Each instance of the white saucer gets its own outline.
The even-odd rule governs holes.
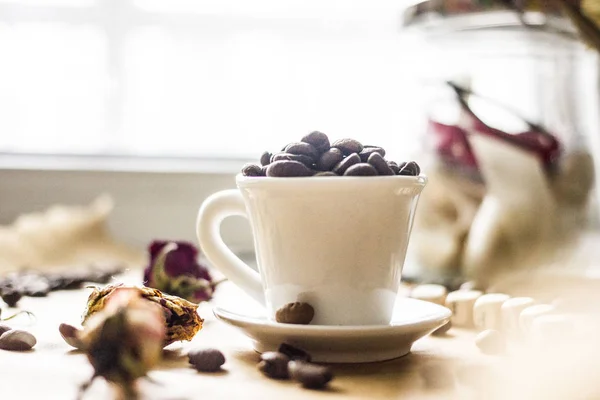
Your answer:
[[[388,360],[400,357],[409,353],[413,343],[446,323],[451,318],[451,311],[447,308],[431,303],[409,298],[399,298],[396,304],[393,322],[389,325],[345,326],[303,325],[283,324],[269,321],[264,314],[249,315],[245,312],[238,312],[217,307],[212,310],[217,318],[242,330],[245,335],[252,339],[255,350],[260,353],[277,350],[280,344],[284,342],[309,352],[315,362],[336,363],[362,363]]]

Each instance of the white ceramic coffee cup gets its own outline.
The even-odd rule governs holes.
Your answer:
[[[276,310],[285,304],[298,301],[310,303],[316,312],[311,324],[330,325],[359,325],[390,324],[415,212],[420,194],[427,181],[425,176],[331,177],[297,177],[291,178],[245,177],[238,174],[236,181],[238,189],[226,190],[213,194],[203,202],[198,213],[197,226],[198,239],[205,256],[216,268],[253,298],[266,306],[269,318],[274,320]],[[225,244],[220,235],[220,224],[226,217],[235,215],[247,216],[253,231],[259,273],[240,260]]]

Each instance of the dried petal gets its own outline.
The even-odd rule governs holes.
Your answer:
[[[85,326],[92,315],[99,311],[104,309],[108,300],[114,294],[120,292],[116,289],[125,289],[125,288],[139,292],[142,297],[155,303],[162,307],[164,323],[167,329],[164,344],[166,346],[176,341],[191,340],[202,327],[203,319],[198,315],[197,311],[198,305],[178,297],[165,294],[157,289],[146,287],[141,287],[118,285],[110,285],[102,289],[96,289],[90,294],[84,315],[82,324]]]
[[[207,268],[197,261],[198,251],[195,246],[187,242],[154,241],[149,248],[150,262],[144,272],[144,280],[146,285],[193,302],[198,303],[211,299],[216,286]]]

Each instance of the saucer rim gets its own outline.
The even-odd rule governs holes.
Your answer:
[[[226,309],[225,307],[216,305],[212,307],[213,314],[218,319],[228,323],[235,322],[247,325],[261,326],[265,328],[276,330],[291,330],[301,333],[309,333],[313,334],[324,333],[371,333],[394,330],[395,329],[428,329],[430,326],[448,322],[452,315],[451,310],[443,306],[421,300],[409,298],[403,298],[401,302],[426,303],[428,307],[437,308],[437,312],[432,312],[425,315],[420,315],[413,320],[409,320],[394,322],[394,319],[387,325],[382,324],[372,325],[307,325],[280,323],[268,320],[266,317],[244,315],[239,312]]]

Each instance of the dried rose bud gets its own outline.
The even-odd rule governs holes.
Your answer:
[[[163,322],[166,327],[166,334],[164,344],[166,346],[176,341],[190,341],[202,327],[203,319],[198,315],[197,311],[198,305],[178,297],[164,294],[160,290],[152,288],[146,287],[125,286],[121,284],[109,285],[102,289],[97,288],[90,294],[83,317],[82,325],[87,324],[88,319],[94,314],[102,310],[106,307],[108,300],[120,290],[127,288],[139,292],[140,296],[161,306],[163,313]]]
[[[99,376],[116,385],[127,394],[131,392],[135,380],[145,376],[160,360],[166,332],[163,313],[159,305],[143,298],[140,292],[134,288],[121,287],[114,290],[109,298],[105,302],[105,307],[90,317],[78,337],[83,349],[94,369],[93,379]]]
[[[149,250],[150,261],[144,272],[144,281],[146,286],[152,287],[167,293],[178,296],[192,302],[197,303],[210,300],[213,295],[216,285],[207,268],[197,261],[198,251],[192,244],[185,242],[177,242],[155,241],[150,245]]]

